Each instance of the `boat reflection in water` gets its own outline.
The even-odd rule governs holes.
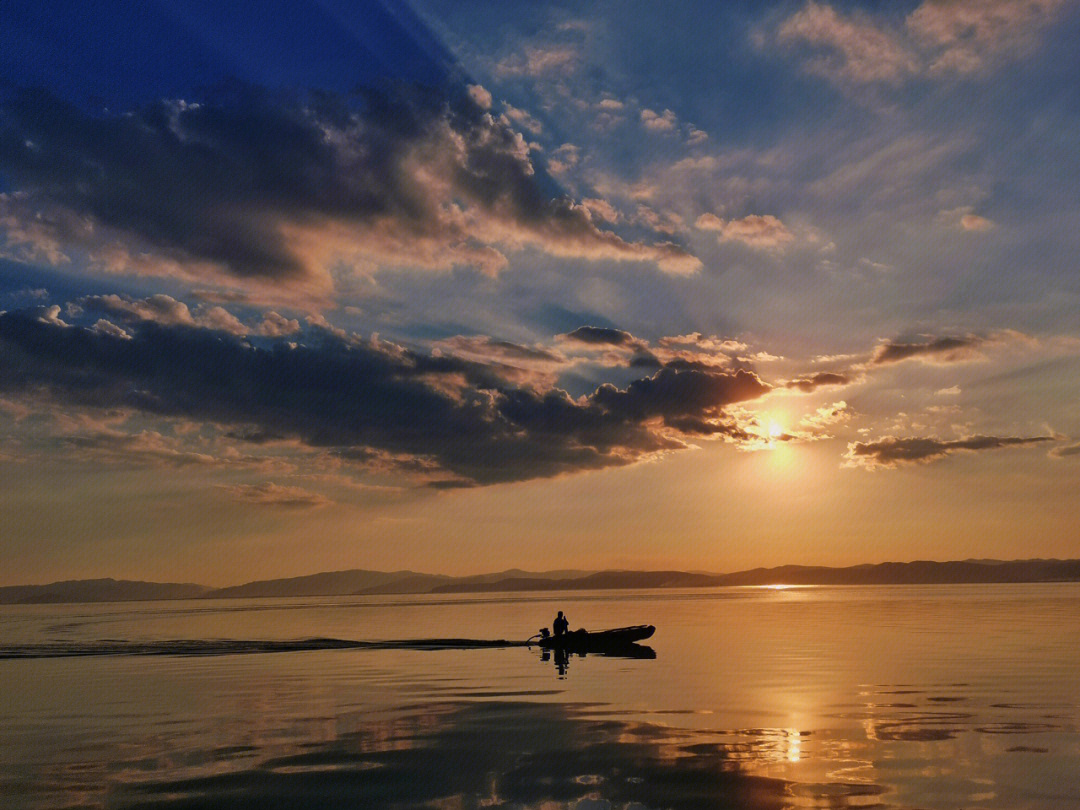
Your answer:
[[[588,655],[600,656],[610,658],[624,658],[648,660],[656,659],[656,651],[651,647],[634,643],[627,644],[603,649],[599,651],[589,651],[572,652],[561,646],[541,649],[540,660],[544,662],[554,661],[559,677],[565,677],[572,657],[584,658]]]

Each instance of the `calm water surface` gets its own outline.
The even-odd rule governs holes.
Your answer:
[[[549,594],[190,601],[123,604],[0,607],[0,804],[7,808],[103,807],[118,808],[600,808],[1080,808],[1080,584],[845,587]],[[562,667],[536,649],[517,647],[431,649],[389,648],[329,649],[317,642],[289,652],[252,652],[257,642],[338,639],[368,641],[450,638],[521,640],[552,619],[557,609],[566,611],[572,626],[595,629],[647,622],[657,625],[652,658],[573,657]]]

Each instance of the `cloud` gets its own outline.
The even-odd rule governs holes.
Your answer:
[[[805,7],[786,19],[776,31],[776,40],[783,45],[802,45],[810,50],[804,62],[806,71],[819,76],[862,83],[879,81],[897,83],[919,70],[919,63],[899,35],[879,26],[863,13],[844,17],[831,6],[809,1]]]
[[[569,354],[586,351],[591,359],[598,359],[603,363],[612,367],[690,369],[714,371],[748,365],[756,360],[775,360],[774,356],[759,352],[746,357],[749,346],[741,341],[697,332],[684,335],[662,336],[654,345],[624,330],[607,327],[584,326],[556,338]]]
[[[299,487],[278,485],[271,482],[265,482],[254,485],[216,485],[218,489],[235,500],[253,505],[297,509],[310,509],[321,508],[334,502],[320,494]]]
[[[973,0],[926,0],[908,16],[905,27],[926,52],[927,70],[932,74],[956,73],[969,74],[983,70],[991,62],[1021,56],[1036,45],[1040,31],[1048,25],[1065,4],[1065,0],[995,0],[991,2],[977,2]]]
[[[569,143],[564,143],[553,151],[548,161],[548,167],[549,171],[556,175],[561,175],[578,165],[580,158],[580,149],[576,145]],[[593,209],[586,207],[589,212]]]
[[[843,400],[820,407],[812,414],[803,418],[800,422],[800,428],[814,438],[828,438],[827,429],[834,425],[850,421],[854,414],[853,409]]]
[[[10,400],[0,397],[0,412],[4,413],[15,422],[19,422],[33,414],[34,410],[23,403]]]
[[[195,320],[186,304],[165,294],[156,294],[143,299],[111,294],[86,296],[78,300],[79,305],[91,311],[97,311],[120,317],[131,322],[143,320],[155,322],[164,325],[178,325],[195,326]]]
[[[800,51],[805,71],[841,83],[884,83],[896,85],[913,78],[972,75],[984,71],[995,65],[1021,56],[1036,47],[1040,34],[1066,4],[1064,0],[926,0],[908,15],[901,26],[858,11],[843,15],[830,5],[810,1],[776,28],[777,43]]]
[[[987,232],[996,228],[996,223],[986,217],[973,213],[973,206],[968,205],[940,211],[937,217],[938,221],[950,227],[972,232]]]
[[[481,85],[476,85],[470,84],[465,87],[469,96],[482,110],[491,110],[493,100],[491,93]]]
[[[457,336],[437,342],[438,347],[448,349],[459,357],[469,354],[487,358],[497,358],[505,360],[540,362],[558,364],[566,362],[566,358],[556,352],[537,346],[530,347],[504,340],[500,340],[487,336]]]
[[[130,339],[44,322],[29,310],[0,314],[0,396],[42,396],[68,407],[115,408],[283,437],[307,448],[377,452],[425,460],[446,479],[486,484],[558,475],[628,464],[657,453],[685,448],[684,435],[736,435],[726,407],[762,396],[772,388],[751,371],[703,368],[672,362],[624,387],[605,385],[577,399],[558,389],[537,390],[512,384],[489,365],[454,357],[416,352],[388,343],[341,338],[322,329],[310,329],[304,336],[257,346],[224,332],[139,320],[131,325]]]
[[[248,328],[233,315],[221,306],[214,305],[200,308],[195,321],[200,327],[219,331],[238,336],[244,336],[249,332]]]
[[[640,120],[645,128],[655,132],[668,132],[674,130],[677,122],[675,113],[669,109],[665,109],[663,113],[658,113],[650,109],[646,108],[641,110],[640,115]]]
[[[586,198],[581,201],[581,205],[587,209],[591,215],[609,223],[619,222],[620,214],[608,201],[598,198]]]
[[[958,452],[970,452],[1014,446],[1026,446],[1055,440],[1053,436],[1011,437],[975,435],[963,439],[949,440],[928,437],[924,438],[914,437],[905,438],[887,437],[871,442],[850,442],[845,457],[848,466],[860,466],[868,469],[894,468],[904,464],[928,463]]]
[[[690,146],[697,146],[706,142],[709,138],[708,133],[692,125],[689,126],[686,143]]]
[[[669,211],[659,212],[643,204],[639,204],[633,216],[629,221],[644,225],[654,231],[669,234],[675,234],[687,230],[682,217],[676,213]]]
[[[37,307],[26,310],[35,314],[40,322],[57,326],[64,327],[69,325],[59,317],[61,309],[59,305],[52,305],[47,307]]]
[[[567,44],[551,44],[549,45],[529,45],[496,63],[493,70],[499,75],[509,77],[521,76],[538,77],[548,75],[569,75],[576,71],[581,61],[580,53],[575,46]]]
[[[879,344],[874,350],[871,357],[871,364],[876,365],[896,363],[911,359],[918,359],[926,362],[943,363],[964,362],[982,357],[978,349],[988,341],[978,336],[968,335],[953,337],[941,337],[923,342],[907,342],[885,341]]]
[[[737,362],[744,365],[760,360],[777,359],[770,355],[759,352],[747,357],[749,347],[743,341],[695,332],[683,335],[664,336],[659,339],[657,346],[649,349],[651,356],[668,365],[680,364],[686,367],[711,368],[734,367]]]
[[[104,319],[99,319],[94,323],[93,330],[100,333],[123,339],[129,339],[130,335],[122,328],[111,322]]]
[[[222,462],[213,455],[184,448],[180,442],[153,431],[144,431],[137,433],[127,433],[111,430],[104,430],[94,434],[62,437],[61,443],[69,452],[67,457],[98,463],[115,463],[127,466],[142,465],[167,467],[214,466]]]
[[[700,331],[687,334],[660,337],[659,345],[666,347],[683,346],[692,346],[705,351],[725,353],[745,352],[749,348],[746,343],[730,338],[725,338],[714,335],[704,335]]]
[[[832,386],[843,386],[851,383],[855,380],[849,373],[839,372],[819,372],[790,380],[784,384],[786,388],[799,390],[805,393],[810,393],[821,387]]]
[[[460,335],[440,340],[433,344],[433,353],[446,354],[490,366],[503,378],[519,385],[527,385],[537,388],[552,388],[560,372],[571,363],[563,354],[538,346],[527,346],[483,335],[469,336]]]
[[[42,300],[47,299],[49,295],[48,290],[44,288],[35,288],[25,287],[20,289],[11,291],[4,294],[6,298],[19,300],[19,299]]]
[[[724,220],[711,213],[706,213],[698,217],[695,224],[698,229],[719,232],[719,242],[738,241],[755,248],[774,248],[791,241],[794,237],[781,220],[771,215],[749,215],[740,219]]]
[[[963,229],[969,231],[985,232],[993,229],[995,225],[992,221],[984,217],[973,214],[964,214],[960,220],[960,224]]]
[[[1080,457],[1080,443],[1073,443],[1075,444],[1064,445],[1053,448],[1049,453],[1051,457],[1060,459],[1070,457]]]
[[[693,272],[701,263],[676,244],[633,242],[597,227],[582,207],[544,190],[524,139],[505,123],[480,109],[465,91],[448,97],[434,89],[400,88],[392,92],[363,91],[361,103],[326,94],[295,97],[247,88],[199,104],[166,100],[121,114],[90,115],[41,90],[15,90],[0,101],[0,167],[14,192],[0,196],[0,227],[22,239],[81,249],[103,270],[172,275],[326,295],[333,285],[330,268],[343,267],[366,273],[374,265],[445,269],[463,264],[494,274],[507,264],[506,253],[530,247],[564,258],[648,261],[674,272]]]
[[[614,347],[635,350],[642,350],[647,349],[647,343],[635,337],[629,332],[615,328],[588,326],[583,326],[558,337],[565,341],[595,346]]]
[[[534,135],[538,135],[543,132],[543,127],[542,123],[525,110],[513,106],[509,104],[505,104],[505,114],[507,118],[525,129]]]
[[[78,300],[78,305],[88,310],[106,313],[130,323],[141,321],[149,321],[168,326],[179,326],[196,327],[221,331],[240,336],[248,334],[249,329],[226,309],[216,305],[201,305],[193,314],[186,304],[165,294],[154,294],[142,300],[124,295],[86,295]]]
[[[264,319],[255,330],[257,334],[267,337],[281,337],[297,333],[302,329],[298,320],[286,318],[275,311],[269,311],[264,314]]]

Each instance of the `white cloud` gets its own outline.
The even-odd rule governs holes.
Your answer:
[[[53,305],[40,310],[39,319],[41,322],[53,325],[65,327],[69,325],[59,318],[61,308],[57,305]]]
[[[580,63],[580,54],[575,46],[563,44],[552,44],[550,45],[529,45],[499,61],[494,67],[495,73],[505,76],[525,76],[536,77],[553,74],[567,75],[575,72]]]
[[[781,220],[771,215],[749,215],[740,219],[724,220],[710,213],[705,213],[698,217],[695,224],[698,229],[719,232],[718,238],[720,242],[738,241],[755,248],[774,248],[793,240],[794,236]]]
[[[562,174],[578,165],[580,158],[580,150],[576,145],[569,143],[564,143],[552,152],[551,156],[548,161],[547,168],[553,174]]]
[[[238,336],[244,336],[249,332],[248,328],[233,315],[222,306],[201,306],[195,319],[197,325],[203,328],[224,332]]]
[[[699,229],[703,230],[718,231],[722,230],[724,225],[724,220],[714,214],[706,212],[699,216],[695,222],[695,226]]]
[[[674,130],[677,120],[674,112],[669,109],[665,109],[663,113],[658,113],[650,109],[646,108],[641,110],[640,119],[643,125],[648,129],[655,132],[666,132]]]
[[[505,114],[507,118],[535,135],[539,135],[543,130],[543,124],[526,111],[509,104],[505,104]]]
[[[116,338],[125,339],[131,339],[131,337],[125,330],[113,323],[104,319],[100,319],[93,325],[93,331]]]
[[[687,144],[691,146],[697,146],[702,144],[707,141],[709,137],[706,132],[690,124],[687,139]]]
[[[824,77],[861,82],[885,81],[895,83],[918,71],[918,62],[897,34],[881,28],[864,15],[842,16],[832,6],[809,2],[804,8],[785,20],[777,30],[777,40],[783,45],[802,44],[810,47],[814,53],[803,63],[807,71]]]
[[[491,109],[493,100],[490,92],[481,85],[468,84],[467,91],[471,99],[479,106],[483,109],[487,110]]]
[[[802,46],[811,52],[804,54],[804,68],[809,72],[839,82],[866,83],[880,82],[897,84],[913,77],[974,74],[998,63],[1022,56],[1037,44],[1040,33],[1053,19],[1066,0],[926,0],[906,17],[903,25],[880,20],[860,11],[842,15],[833,6],[812,1],[782,22],[776,32],[776,42],[791,47]]]
[[[264,314],[264,319],[255,331],[260,335],[268,337],[281,337],[298,332],[301,328],[299,321],[296,319],[290,319],[286,318],[275,311],[269,311]]]
[[[905,25],[914,38],[927,50],[928,70],[931,74],[950,73],[966,74],[982,70],[992,61],[1018,57],[1036,45],[1040,31],[1051,22],[1057,11],[1065,4],[1064,0],[994,0],[977,2],[973,0],[927,0],[908,16]]]

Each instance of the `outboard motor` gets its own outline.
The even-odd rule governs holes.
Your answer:
[[[548,639],[550,637],[550,633],[549,629],[545,627],[540,629],[538,633],[529,638],[526,642],[526,644],[531,644],[535,640],[539,639],[541,641]]]

